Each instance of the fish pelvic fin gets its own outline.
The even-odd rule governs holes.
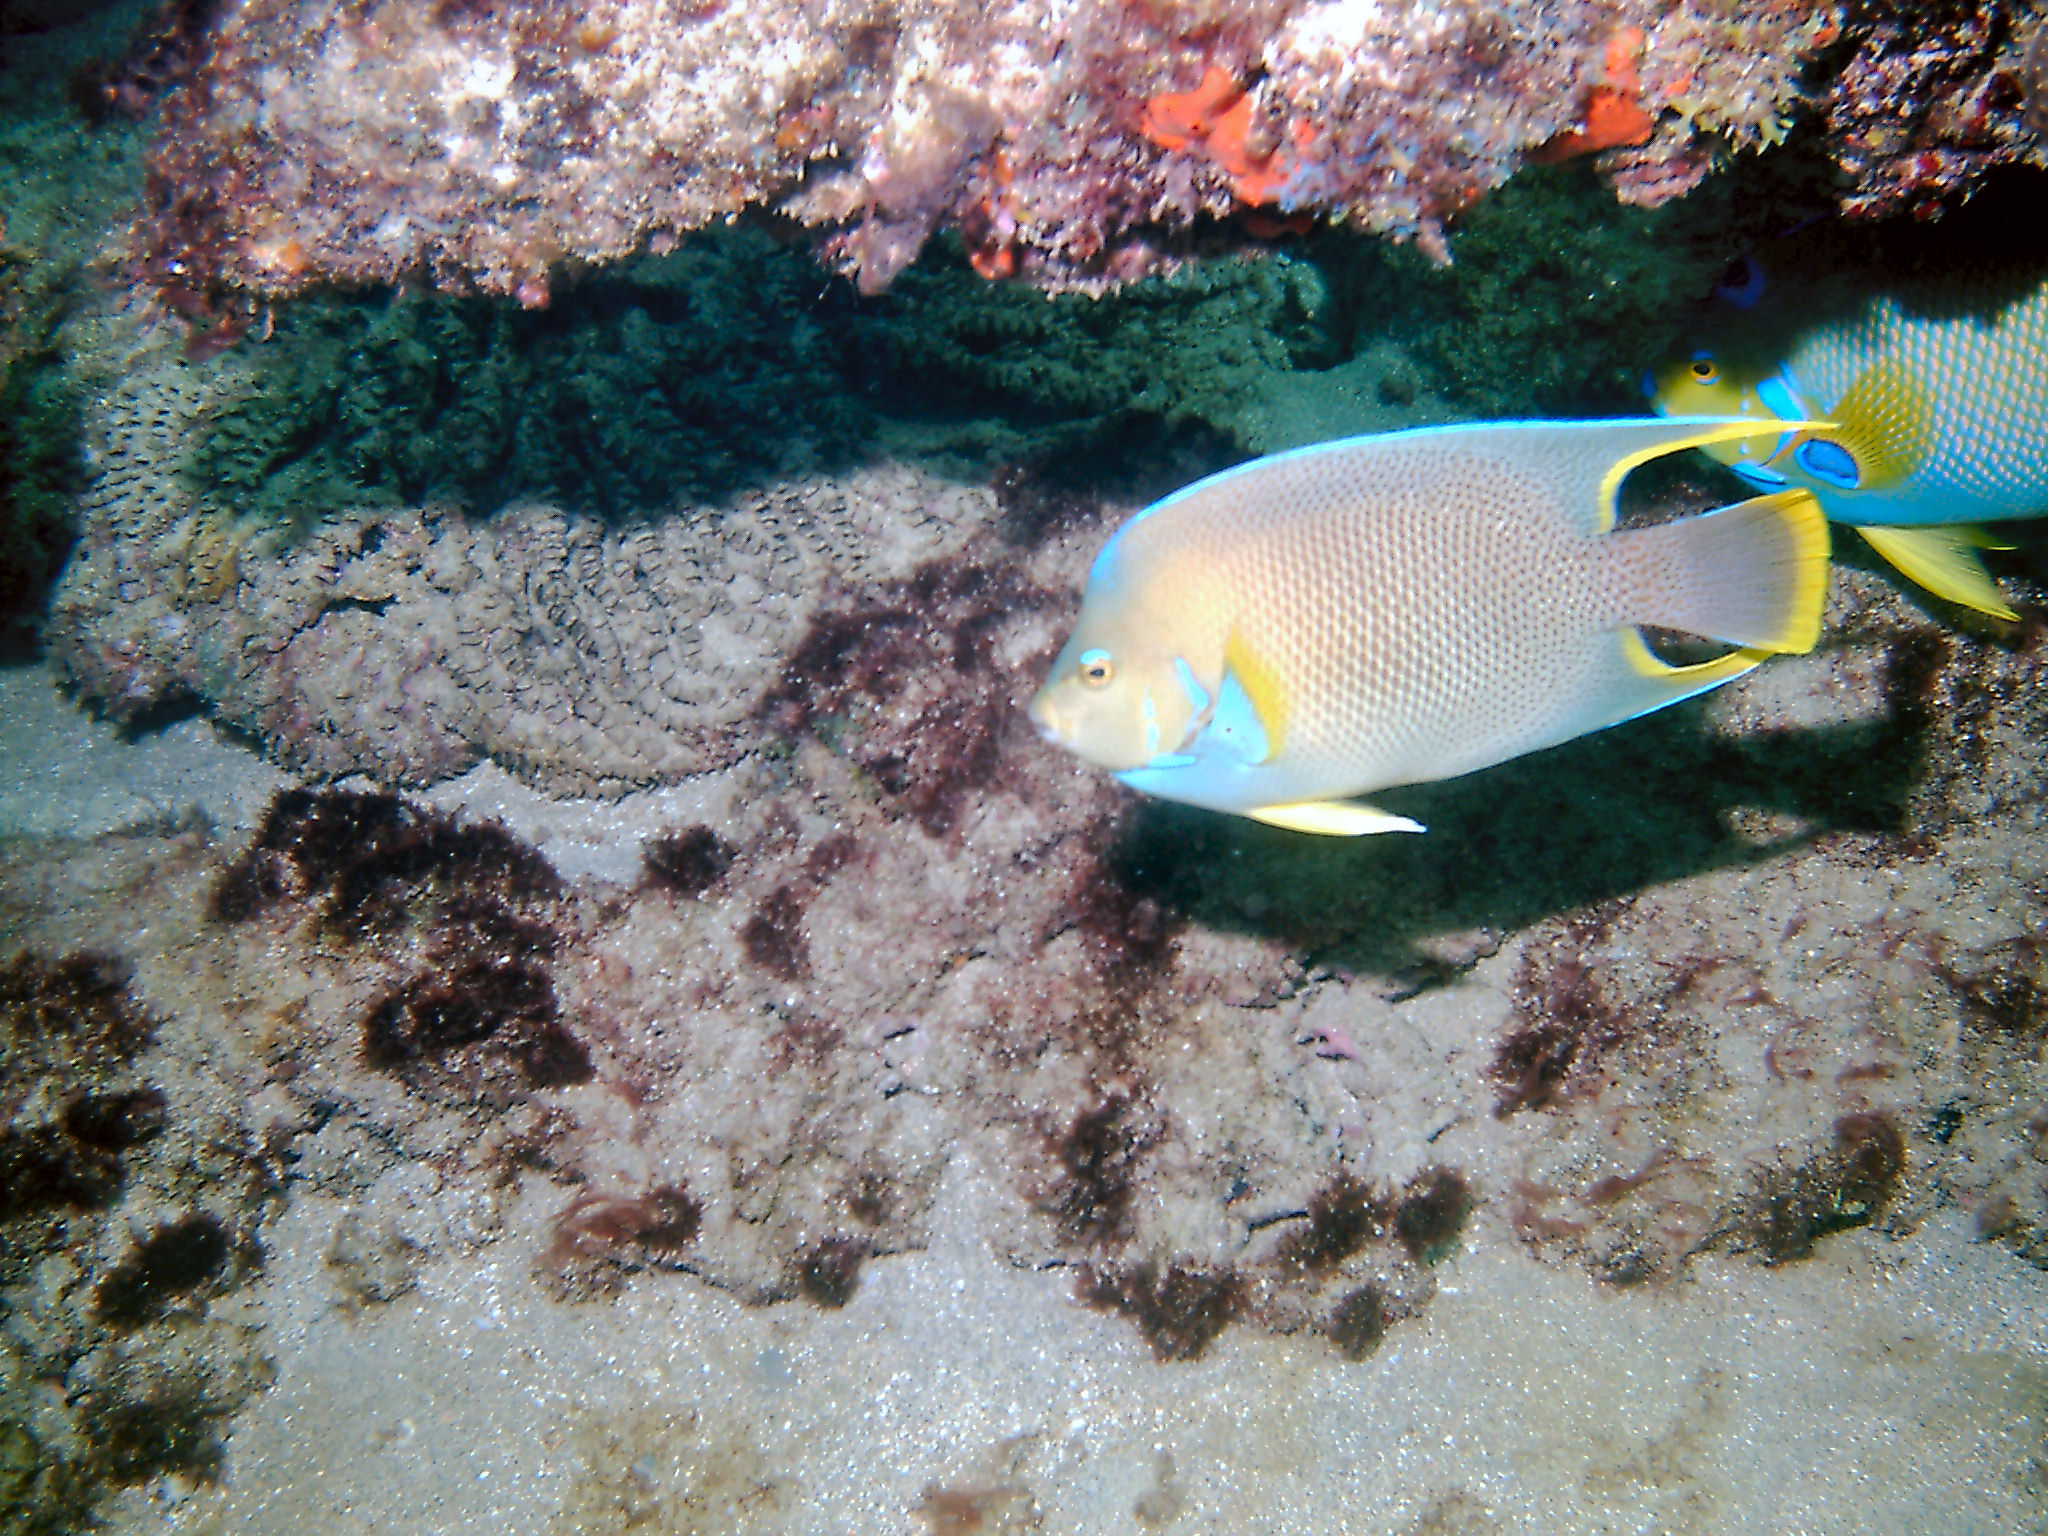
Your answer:
[[[1886,560],[1910,580],[1942,598],[1969,609],[2007,620],[2015,620],[2020,616],[2006,602],[1977,552],[1984,547],[2001,548],[1979,530],[1967,525],[1919,525],[1906,527],[1858,526],[1859,533]]]
[[[1825,513],[1811,492],[1795,488],[1767,494],[1697,517],[1649,528],[1628,530],[1610,537],[1616,559],[1624,563],[1632,623],[1675,629],[1762,652],[1802,653],[1811,650],[1819,636],[1829,568],[1829,534]]]
[[[1290,830],[1326,836],[1357,836],[1393,832],[1424,833],[1426,828],[1414,820],[1356,801],[1327,801],[1265,806],[1243,812],[1251,819]]]

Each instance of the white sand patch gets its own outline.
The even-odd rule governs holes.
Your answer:
[[[2048,1427],[2048,1334],[2039,1274],[1945,1219],[1901,1243],[1854,1233],[1811,1264],[1773,1271],[1740,1261],[1708,1261],[1671,1289],[1612,1293],[1481,1231],[1449,1265],[1426,1321],[1362,1365],[1338,1362],[1318,1343],[1231,1333],[1200,1363],[1161,1366],[1127,1328],[1072,1306],[1064,1276],[1002,1267],[973,1235],[998,1193],[980,1176],[955,1167],[929,1252],[874,1262],[845,1310],[744,1309],[682,1277],[643,1275],[616,1301],[563,1306],[526,1278],[531,1238],[427,1270],[417,1291],[379,1310],[349,1312],[325,1262],[339,1206],[307,1198],[272,1230],[266,1279],[236,1304],[278,1352],[278,1386],[233,1432],[226,1482],[168,1509],[132,1495],[114,1529],[267,1533],[554,1531],[886,1532],[917,1529],[912,1512],[978,1500],[992,1530],[1129,1532],[1142,1505],[1162,1529],[1256,1533],[1313,1531],[1984,1533],[2022,1530],[2035,1506],[2025,1480]]]
[[[0,668],[0,837],[85,839],[201,817],[224,829],[254,826],[271,796],[291,778],[229,738],[207,719],[192,718],[128,739],[114,723],[95,717],[57,689],[47,666]]]

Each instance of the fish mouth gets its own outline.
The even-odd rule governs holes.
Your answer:
[[[1051,744],[1064,747],[1067,741],[1066,724],[1061,719],[1055,707],[1042,694],[1033,698],[1027,707],[1027,714],[1041,738]]]

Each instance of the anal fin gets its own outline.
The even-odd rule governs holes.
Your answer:
[[[1639,717],[1709,691],[1751,671],[1774,653],[1760,648],[1741,648],[1700,664],[1675,665],[1655,656],[1639,632],[1629,628],[1614,635],[1615,653],[1604,686],[1595,689],[1584,714],[1551,739],[1551,744]]]
[[[1977,551],[1997,546],[1979,530],[1967,525],[1859,526],[1858,532],[1885,559],[1909,579],[1939,596],[1969,609],[2012,621],[2019,616],[2005,601]]]
[[[1266,806],[1243,812],[1249,818],[1285,829],[1327,836],[1357,836],[1393,832],[1423,833],[1427,828],[1409,818],[1385,812],[1367,804],[1353,801],[1325,801]]]

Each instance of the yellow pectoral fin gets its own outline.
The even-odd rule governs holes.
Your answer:
[[[1857,474],[1855,489],[1879,489],[1905,480],[1925,465],[1934,447],[1933,411],[1925,392],[1910,370],[1896,358],[1887,357],[1863,373],[1831,413],[1837,422],[1832,437],[1851,455]]]
[[[1267,806],[1244,812],[1251,819],[1290,830],[1328,836],[1357,836],[1393,832],[1423,833],[1427,828],[1409,818],[1391,814],[1360,802],[1330,801]]]
[[[1259,760],[1269,759],[1280,754],[1286,743],[1291,714],[1287,690],[1276,669],[1271,666],[1246,643],[1234,627],[1226,642],[1224,655],[1227,678],[1233,679],[1253,713],[1264,744]]]
[[[2006,603],[1978,554],[1980,548],[1993,547],[1980,531],[1965,525],[1927,525],[1904,527],[1858,526],[1859,531],[1878,553],[1912,581],[1943,598],[1970,609],[2007,620],[2018,619],[2018,614]]]

